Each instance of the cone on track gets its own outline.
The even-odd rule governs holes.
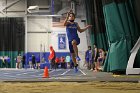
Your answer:
[[[43,78],[49,78],[48,66],[47,68],[47,65],[44,69],[44,73]]]

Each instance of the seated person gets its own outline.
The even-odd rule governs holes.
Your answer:
[[[99,57],[97,59],[97,63],[95,69],[96,71],[101,70],[101,65],[103,64],[105,57],[105,53],[103,49],[99,49]]]
[[[55,68],[59,68],[60,62],[59,58],[57,57],[56,56],[55,63]]]
[[[62,56],[60,59],[61,64],[61,68],[65,68],[63,69],[67,68],[65,66],[65,57]]]

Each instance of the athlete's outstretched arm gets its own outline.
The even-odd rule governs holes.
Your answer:
[[[68,12],[67,13],[66,19],[65,19],[63,24],[64,24],[65,27],[69,22],[67,22],[69,17],[70,13],[73,13],[72,9]]]
[[[67,13],[67,16],[64,21],[63,25],[66,26],[67,24],[68,19],[69,15],[69,13]]]
[[[79,25],[78,24],[77,22],[78,31],[81,33],[88,29],[92,27],[92,25],[88,25],[85,27],[81,29]]]
[[[67,22],[69,17],[69,13],[71,12],[68,12],[63,24],[65,26],[69,23]]]

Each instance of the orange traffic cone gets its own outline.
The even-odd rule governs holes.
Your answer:
[[[44,69],[44,73],[43,78],[49,78],[48,66],[47,68],[47,65]]]

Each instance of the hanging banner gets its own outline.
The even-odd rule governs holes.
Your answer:
[[[58,34],[58,49],[66,49],[66,34]]]

